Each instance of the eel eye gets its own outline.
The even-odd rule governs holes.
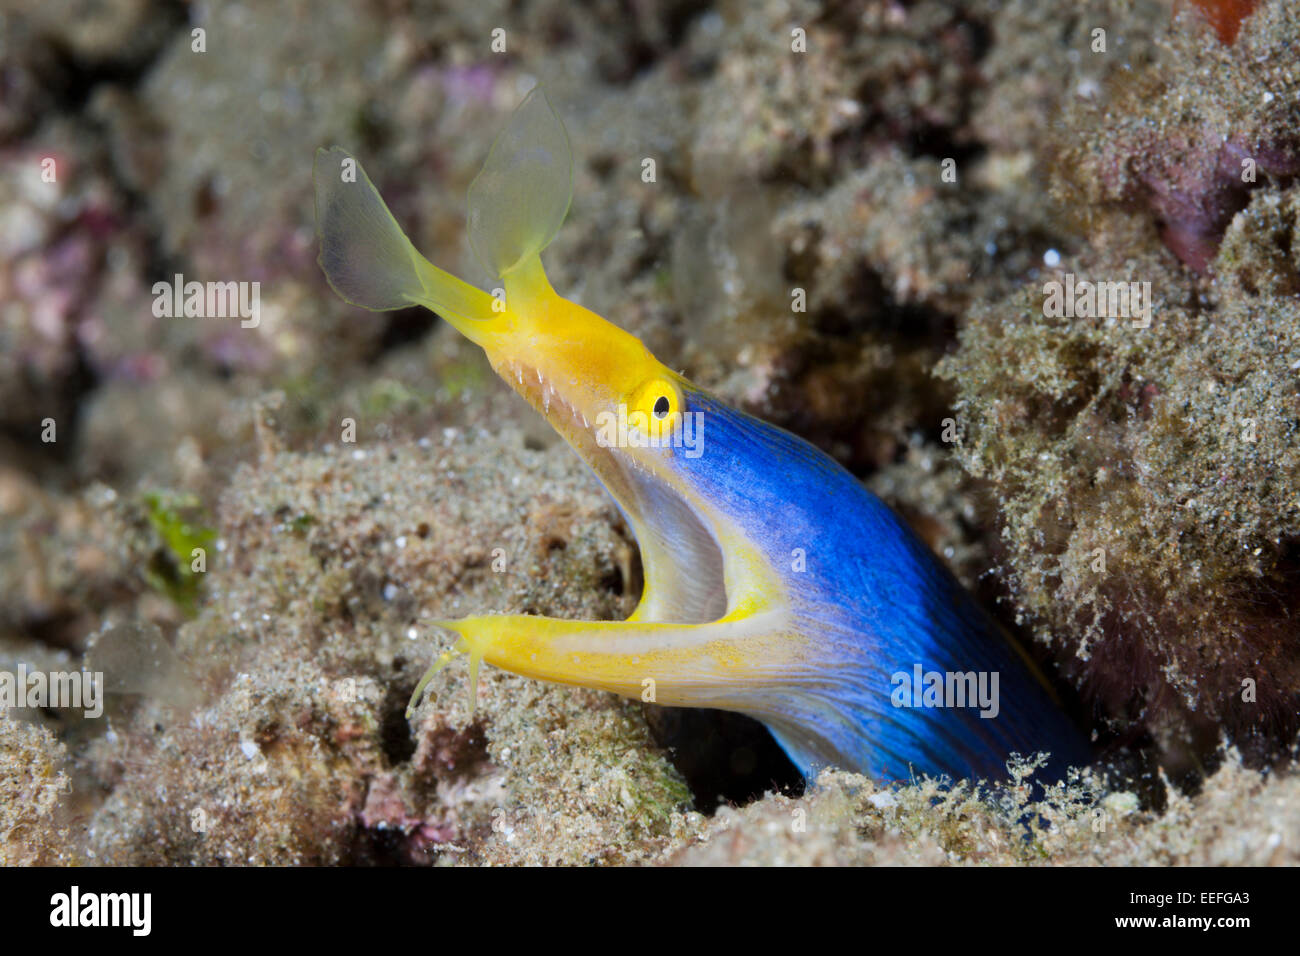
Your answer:
[[[655,376],[641,385],[630,398],[629,407],[637,413],[646,424],[653,427],[656,433],[663,428],[669,427],[675,417],[684,406],[683,396],[674,382],[665,376]]]

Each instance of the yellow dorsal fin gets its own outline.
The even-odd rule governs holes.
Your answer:
[[[572,157],[565,128],[539,87],[534,89],[516,110],[492,146],[483,168],[470,186],[468,231],[470,243],[478,259],[490,273],[503,277],[538,255],[554,239],[568,210],[572,196]]]
[[[317,150],[314,167],[315,199],[320,254],[317,260],[334,290],[347,302],[377,312],[423,305],[454,323],[493,319],[493,297],[429,263],[411,244],[357,160],[340,147]]]

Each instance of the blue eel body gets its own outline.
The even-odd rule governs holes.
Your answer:
[[[798,631],[817,635],[808,675],[785,700],[783,719],[762,718],[793,762],[809,777],[827,765],[852,768],[883,781],[912,779],[916,775],[1005,779],[1010,755],[1049,751],[1050,760],[1037,779],[1059,779],[1065,767],[1089,762],[1088,747],[1042,682],[1000,629],[904,522],[837,462],[804,440],[725,405],[705,391],[691,387],[685,390],[687,410],[704,413],[708,453],[695,459],[676,454],[675,466],[700,497],[720,505],[764,547],[773,565],[792,567],[791,555],[800,554],[807,570],[790,573]],[[996,673],[999,707],[996,716],[981,717],[977,706],[894,706],[895,675],[916,673]]]

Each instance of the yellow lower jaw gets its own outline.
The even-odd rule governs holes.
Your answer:
[[[738,709],[745,692],[763,684],[768,676],[792,665],[801,642],[783,633],[780,616],[771,612],[697,625],[629,622],[589,622],[520,615],[492,615],[436,623],[459,636],[455,646],[441,656],[419,682],[406,712],[411,716],[431,678],[461,652],[469,656],[471,709],[476,695],[478,666],[482,661],[526,677],[608,691],[630,698],[671,705],[727,707]]]

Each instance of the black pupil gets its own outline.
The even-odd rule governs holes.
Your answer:
[[[669,413],[670,403],[666,396],[660,396],[656,401],[653,407],[653,411],[656,417],[663,418]]]

